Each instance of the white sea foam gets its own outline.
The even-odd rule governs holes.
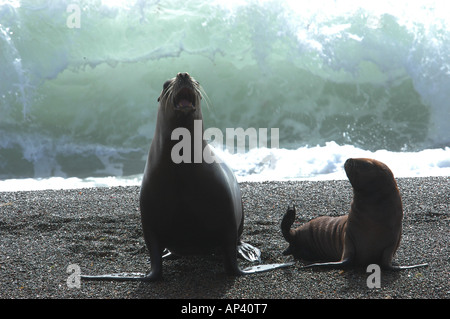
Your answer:
[[[343,166],[347,158],[365,157],[378,159],[388,165],[396,177],[450,176],[450,148],[440,149],[429,149],[418,152],[392,152],[384,150],[380,150],[373,152],[356,148],[350,145],[340,146],[333,142],[328,142],[326,146],[304,147],[295,150],[262,148],[249,150],[249,152],[232,154],[226,150],[222,151],[217,148],[213,149],[234,171],[239,182],[286,181],[311,180],[332,180],[347,179]],[[57,177],[34,179],[13,179],[0,181],[0,191],[21,191],[51,189],[72,189],[96,187],[139,186],[142,180],[142,174],[118,177],[63,178]]]
[[[372,158],[382,161],[390,167],[396,177],[450,176],[450,148],[440,149],[429,149],[418,152],[393,152],[385,150],[371,151],[362,150],[350,145],[340,146],[333,142],[328,142],[325,146],[303,147],[296,150],[278,149],[255,149],[243,154],[231,154],[224,152],[220,155],[234,170],[239,181],[303,180],[316,180],[347,179],[343,166],[347,159],[361,157]]]

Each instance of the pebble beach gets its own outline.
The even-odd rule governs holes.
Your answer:
[[[450,235],[450,177],[430,177],[425,178],[401,178],[397,180],[402,198],[404,212],[402,241],[394,259],[394,264],[405,265],[428,263],[428,267],[394,272],[381,270],[381,288],[368,288],[366,269],[331,270],[325,269],[299,269],[303,264],[300,260],[292,267],[254,275],[234,277],[225,274],[220,256],[195,256],[163,261],[163,281],[153,283],[123,282],[81,282],[79,287],[68,284],[68,265],[76,265],[83,274],[97,274],[113,272],[147,272],[150,267],[148,253],[142,236],[139,208],[139,186],[0,193],[0,298],[7,299],[234,299],[450,299]],[[352,198],[352,188],[347,180],[324,181],[261,182],[241,183],[246,218],[243,235],[243,240],[262,249],[262,263],[276,263],[293,261],[292,256],[283,256],[281,252],[288,247],[280,232],[281,219],[289,203],[293,202],[298,206],[295,226],[321,215],[339,216],[348,212]],[[239,260],[241,268],[252,265],[247,261]]]

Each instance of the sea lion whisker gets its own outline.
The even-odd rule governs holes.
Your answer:
[[[161,99],[168,99],[172,91],[173,83],[171,82],[164,87],[162,92],[159,98],[158,97],[158,101],[159,103]]]
[[[202,98],[204,98],[204,100],[206,104],[207,109],[210,110],[212,105],[209,97],[202,86],[199,85],[198,90],[199,93]]]

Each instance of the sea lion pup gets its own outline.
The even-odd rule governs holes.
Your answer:
[[[282,254],[287,255],[291,254],[296,258],[318,263],[310,264],[302,268],[321,266],[336,268],[343,268],[349,266],[366,266],[370,264],[377,264],[384,269],[397,270],[428,266],[423,264],[408,266],[392,266],[392,258],[398,247],[401,239],[403,211],[401,199],[397,185],[391,170],[384,164],[374,159],[358,158],[346,160],[344,167],[353,189],[353,198],[350,211],[348,215],[337,217],[322,216],[314,219],[294,230],[290,228],[295,218],[295,206],[289,207],[281,222],[281,228],[283,236],[290,245]]]
[[[150,253],[151,269],[148,274],[126,273],[95,276],[80,276],[88,280],[125,280],[154,281],[162,278],[162,255],[165,248],[176,255],[209,254],[218,250],[223,254],[226,272],[235,275],[255,273],[293,265],[294,263],[261,265],[240,269],[237,262],[237,253],[251,261],[260,261],[260,252],[257,248],[242,242],[240,238],[243,230],[244,218],[240,187],[231,169],[216,156],[203,138],[203,125],[201,107],[202,94],[200,84],[187,73],[178,73],[177,76],[165,82],[158,100],[159,106],[155,131],[143,176],[140,194],[140,207],[143,232],[146,245]],[[185,140],[179,141],[173,136],[179,133],[189,133]],[[178,148],[182,142],[188,148]]]

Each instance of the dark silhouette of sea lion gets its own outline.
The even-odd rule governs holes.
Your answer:
[[[146,245],[150,252],[151,268],[149,274],[127,273],[80,277],[86,280],[112,280],[125,281],[129,280],[152,281],[161,279],[163,253],[166,249],[176,255],[209,254],[218,250],[224,257],[224,265],[228,274],[239,275],[262,272],[293,265],[294,263],[261,265],[240,269],[237,262],[237,253],[247,260],[260,261],[260,253],[259,249],[243,242],[240,238],[243,230],[244,218],[240,187],[233,172],[222,160],[210,160],[218,158],[203,138],[203,125],[201,107],[202,94],[200,84],[187,73],[178,73],[177,76],[165,82],[160,96],[156,127],[144,173],[140,194],[140,207],[143,232]],[[177,130],[188,134],[189,138],[186,142],[190,149],[175,148],[179,141],[173,139],[173,133]],[[195,132],[196,125],[201,122],[200,132]],[[187,156],[179,152],[194,150]],[[203,160],[203,156],[209,156],[209,160]]]
[[[342,268],[347,266],[377,264],[384,269],[399,270],[427,266],[427,264],[421,264],[409,266],[400,266],[392,265],[392,259],[400,243],[402,228],[403,209],[398,187],[391,170],[383,163],[373,159],[363,158],[348,159],[344,165],[346,173],[353,188],[353,198],[350,211],[348,215],[337,217],[322,216],[314,219],[296,229],[291,229],[295,216],[295,206],[289,207],[281,222],[281,228],[283,236],[290,245],[282,254],[287,255],[292,255],[297,259],[316,262],[303,267],[325,267]]]

